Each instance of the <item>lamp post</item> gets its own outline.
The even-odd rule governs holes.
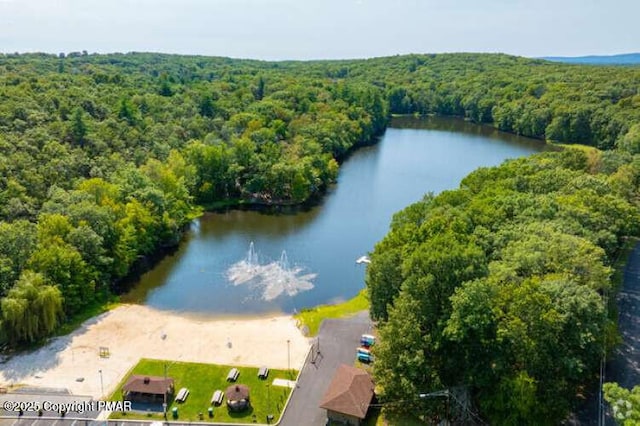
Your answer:
[[[100,368],[99,373],[100,377],[101,393],[101,398],[105,397],[104,396],[103,378],[102,368],[101,370]]]
[[[291,368],[290,367],[290,341],[291,340],[287,339],[287,343],[288,361],[288,372],[290,373]]]
[[[163,392],[163,415],[165,420],[167,420],[167,389],[165,388]],[[164,385],[166,385],[167,381],[167,364],[165,360],[164,365]],[[167,334],[163,331],[160,336],[163,341],[167,339]]]
[[[164,419],[167,420],[167,390],[165,387],[163,394],[163,411]],[[167,364],[165,360],[164,365],[164,384],[166,387],[167,379]]]
[[[271,415],[270,395],[270,385],[268,384],[266,385],[267,389],[267,393],[268,409],[267,420],[267,424],[270,424],[273,417],[272,413]]]

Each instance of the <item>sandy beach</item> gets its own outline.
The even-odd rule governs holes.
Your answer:
[[[33,352],[15,356],[4,364],[0,364],[0,387],[20,384],[41,387],[66,388],[74,395],[86,395],[98,398],[111,393],[126,373],[142,358],[251,366],[265,365],[274,368],[286,369],[290,358],[291,368],[300,369],[309,348],[309,342],[296,327],[295,320],[290,316],[284,315],[243,319],[215,319],[161,311],[138,305],[123,305],[85,322],[80,328],[69,335],[56,338],[43,347]],[[100,347],[109,347],[110,357],[100,357]]]

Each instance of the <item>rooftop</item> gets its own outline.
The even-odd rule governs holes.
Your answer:
[[[329,410],[356,417],[361,419],[365,418],[371,401],[374,395],[374,383],[367,371],[344,364],[338,367],[328,388],[321,401],[320,407]]]
[[[140,393],[162,395],[170,390],[174,385],[174,380],[171,378],[167,378],[155,376],[135,375],[131,375],[123,387],[123,391]]]
[[[225,396],[228,401],[237,401],[244,400],[248,399],[249,395],[249,387],[245,385],[241,384],[235,384],[228,387],[225,392]]]

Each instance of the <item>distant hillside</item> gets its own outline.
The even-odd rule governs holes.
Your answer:
[[[545,57],[539,58],[550,61],[557,62],[581,64],[608,65],[625,65],[640,64],[640,53],[630,53],[624,54],[602,56],[597,56],[593,55],[589,56],[573,57]]]

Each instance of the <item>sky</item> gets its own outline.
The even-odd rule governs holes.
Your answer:
[[[410,53],[473,52],[500,52],[530,57],[549,56],[577,56],[595,54],[613,54],[640,51],[640,0],[262,0],[0,0],[0,52],[43,52],[56,53],[86,50],[90,53],[145,51],[273,60],[362,58]]]

